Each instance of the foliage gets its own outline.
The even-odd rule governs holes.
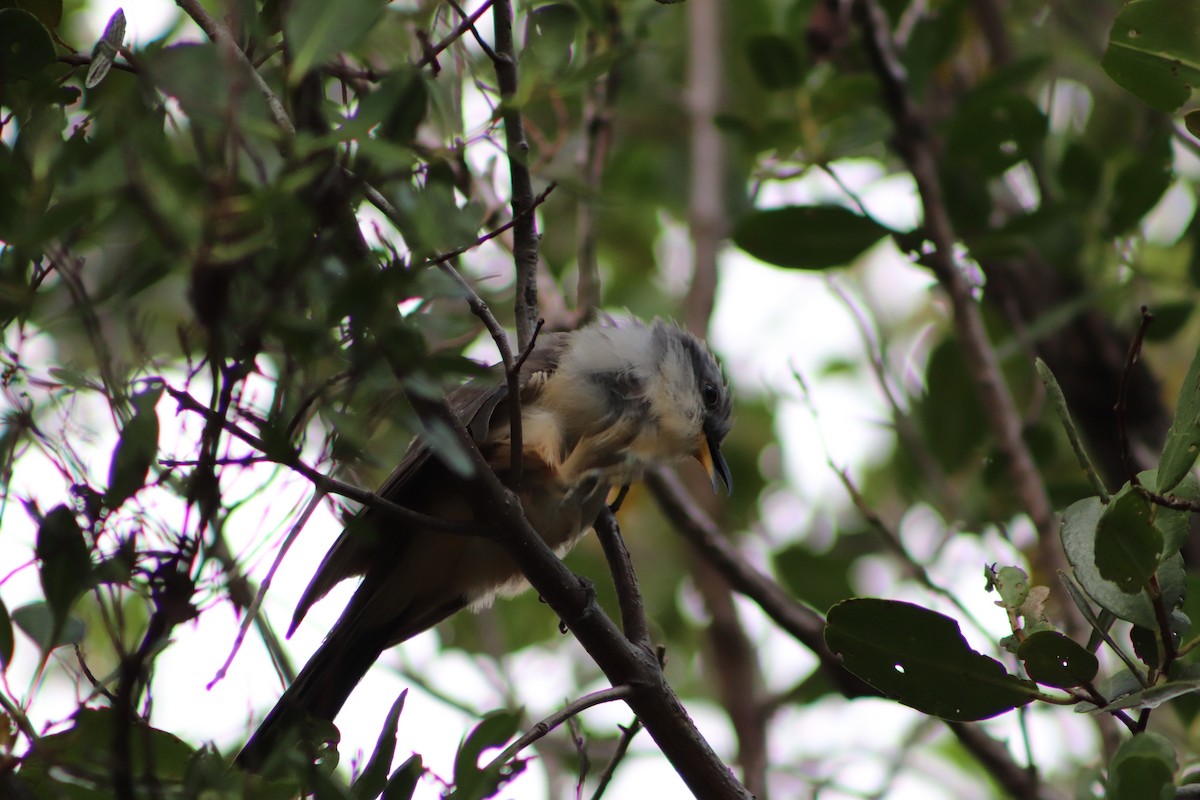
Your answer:
[[[445,767],[423,754],[428,723],[397,699],[361,764],[331,728],[318,753],[284,753],[270,776],[245,775],[209,742],[161,728],[154,703],[169,684],[157,665],[204,621],[233,609],[287,675],[289,658],[255,599],[269,561],[333,483],[291,496],[313,473],[378,486],[418,429],[461,475],[472,463],[450,432],[425,425],[415,406],[478,374],[488,318],[520,331],[530,291],[550,329],[574,327],[602,305],[706,328],[715,290],[704,265],[720,262],[725,285],[742,281],[750,256],[796,278],[795,292],[815,291],[857,324],[864,352],[775,387],[778,397],[740,386],[736,429],[726,446],[739,491],[726,506],[635,487],[620,510],[655,643],[665,646],[665,674],[687,706],[721,710],[737,742],[721,755],[755,794],[857,797],[915,786],[926,796],[1052,796],[1078,782],[1078,797],[1171,797],[1197,753],[1186,735],[1200,711],[1195,631],[1200,377],[1195,296],[1200,283],[1194,10],[1175,0],[1089,6],[942,2],[770,0],[731,4],[596,0],[517,4],[513,53],[502,52],[507,2],[464,24],[482,5],[365,0],[180,4],[159,38],[128,43],[146,9],[128,7],[88,41],[81,3],[0,0],[0,319],[4,323],[1,552],[20,555],[0,587],[0,774],[39,796],[406,797],[494,797],[541,769],[554,796],[606,786],[639,728],[594,724],[535,736],[538,759],[501,749],[540,715],[511,707],[562,700],[513,666],[524,655],[569,661],[573,696],[613,677],[604,660],[564,645],[549,611],[531,593],[441,626],[441,648],[486,662],[500,685],[489,710],[430,672],[405,676],[413,687],[475,717]],[[822,387],[842,381],[876,397],[891,439],[887,451],[846,467],[827,457],[843,490],[835,499],[787,482],[772,459],[820,449],[771,423],[797,393],[820,425]],[[827,752],[791,727],[887,700],[917,710],[896,729],[882,785],[851,778],[868,757]],[[1052,757],[1029,725],[1074,724],[1084,715],[1099,742]],[[568,563],[591,580],[602,608],[628,610],[597,550],[581,549]],[[693,259],[686,292],[654,263],[685,224]],[[912,309],[894,309],[892,293],[915,265],[936,288]],[[921,714],[953,722],[921,762]],[[792,668],[773,655],[801,643],[817,666]],[[533,290],[515,286],[530,245],[539,271]],[[717,13],[716,41],[685,22]],[[65,713],[55,702],[67,682],[78,698]],[[695,762],[675,757],[662,748],[686,782]],[[895,206],[917,207],[919,222],[905,226]],[[970,584],[954,558],[970,547]]]

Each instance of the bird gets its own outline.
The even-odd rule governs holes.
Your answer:
[[[519,395],[522,432],[522,476],[516,492],[529,523],[561,557],[590,529],[613,489],[629,485],[651,467],[696,458],[707,470],[715,492],[723,485],[732,494],[732,476],[720,448],[732,425],[732,394],[717,359],[703,341],[671,321],[605,317],[575,331],[540,334],[519,370]],[[328,635],[240,751],[236,763],[250,771],[260,770],[281,744],[315,719],[332,723],[348,696],[382,653],[432,627],[461,610],[486,608],[498,595],[512,595],[528,587],[518,568],[499,545],[485,536],[467,536],[410,525],[369,505],[351,519],[320,564],[299,600],[288,631],[291,637],[311,607],[342,581],[360,575],[358,588]],[[418,435],[377,493],[385,499],[440,520],[477,523],[453,472],[427,440]],[[450,392],[446,398],[503,484],[512,489],[509,391],[502,363],[483,377],[472,379]]]

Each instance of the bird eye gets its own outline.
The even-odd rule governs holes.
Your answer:
[[[716,406],[720,398],[720,393],[718,387],[714,384],[710,382],[704,382],[701,387],[701,394],[702,400],[706,408],[712,409]]]

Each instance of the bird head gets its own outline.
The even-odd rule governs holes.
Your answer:
[[[592,430],[597,451],[611,453],[610,457],[598,456],[595,460],[604,463],[616,455],[634,475],[644,467],[694,456],[707,470],[716,491],[722,481],[731,492],[732,477],[719,448],[731,427],[732,398],[716,358],[703,342],[679,326],[658,319],[648,325],[635,319],[606,320],[573,333],[558,369],[556,415],[565,430]]]
[[[728,493],[732,493],[732,476],[719,448],[732,427],[732,395],[715,356],[701,340],[676,325],[656,320],[650,330],[652,342],[650,372],[646,393],[657,425],[670,439],[678,442],[683,453],[694,457],[703,465],[711,480],[715,491],[719,491],[719,482],[723,482]]]

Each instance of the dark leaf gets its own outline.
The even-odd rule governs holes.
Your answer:
[[[793,206],[752,212],[740,220],[733,233],[733,241],[749,254],[767,263],[783,267],[811,270],[820,270],[847,265],[889,233],[888,229],[869,219],[840,206]]]
[[[455,790],[452,796],[455,800],[480,800],[491,795],[516,773],[503,770],[488,770],[479,768],[479,758],[485,750],[503,745],[516,733],[522,714],[520,710],[511,711],[502,709],[488,713],[463,741],[455,758],[454,771]]]
[[[1115,82],[1153,108],[1165,112],[1173,112],[1190,98],[1193,88],[1200,83],[1196,30],[1200,30],[1200,4],[1175,0],[1134,0],[1123,7],[1110,30],[1108,48],[1100,64]]]
[[[83,707],[74,715],[72,727],[65,731],[39,738],[22,762],[21,774],[36,797],[111,797],[110,786],[104,785],[99,793],[79,795],[68,792],[71,786],[93,786],[97,776],[111,775],[116,711],[110,708],[98,709]],[[187,743],[170,733],[147,725],[138,718],[129,721],[130,768],[138,782],[152,775],[156,783],[182,780],[195,752]]]
[[[1122,743],[1110,763],[1107,784],[1106,800],[1171,800],[1174,796],[1173,776],[1177,768],[1177,760],[1174,748],[1170,741],[1157,733],[1146,732],[1129,738]]]
[[[44,643],[54,640],[65,621],[74,602],[87,588],[92,565],[90,551],[73,512],[66,505],[58,505],[47,514],[37,530],[36,555],[40,563],[40,579],[47,605],[52,612],[54,623],[48,636],[38,640]]]
[[[14,637],[12,621],[2,600],[0,600],[0,673],[4,672],[11,661],[14,650]]]
[[[381,796],[383,800],[410,800],[415,792],[418,781],[424,773],[423,761],[420,755],[414,754],[391,774]]]
[[[157,455],[159,432],[159,423],[155,406],[163,391],[162,385],[158,385],[132,399],[136,411],[124,427],[111,457],[108,480],[108,490],[105,495],[105,505],[112,509],[117,508],[142,488]]]
[[[1055,631],[1043,630],[1031,633],[1019,647],[1018,656],[1024,663],[1028,676],[1039,684],[1065,689],[1089,683],[1095,679],[1099,665],[1097,658],[1073,640]]]
[[[1195,307],[1195,303],[1185,300],[1158,304],[1152,307],[1154,322],[1146,330],[1145,338],[1149,341],[1165,341],[1171,339],[1186,325]]]
[[[395,750],[397,729],[407,694],[407,688],[399,696],[391,708],[386,718],[374,751],[367,765],[351,787],[351,795],[358,800],[371,800],[379,796],[388,782],[388,773]]]
[[[909,603],[859,597],[839,604],[830,609],[825,635],[830,648],[842,656],[844,666],[886,696],[918,710],[953,722],[985,719],[1031,702],[1038,690],[1034,684],[1009,674],[1001,663],[971,649],[962,635],[957,622],[946,616]]]
[[[36,16],[24,10],[13,8],[0,9],[0,99],[8,95],[7,83],[16,80],[34,78],[55,61],[55,48],[49,33]]]
[[[342,0],[332,3],[321,0],[297,0],[289,6],[289,12],[284,19],[284,28],[288,46],[292,55],[291,79],[294,84],[310,70],[336,54],[354,46],[369,32],[382,10],[383,4],[377,0]]]
[[[790,89],[800,85],[803,79],[802,61],[800,52],[790,39],[781,36],[769,34],[752,35],[746,39],[744,46],[746,57],[757,80],[766,88],[770,90]]]
[[[1151,502],[1130,487],[1117,494],[1105,508],[1097,524],[1095,544],[1095,563],[1101,577],[1115,584],[1127,594],[1137,594],[1143,590],[1158,567],[1163,550],[1163,536],[1153,523]]]
[[[1157,203],[1170,186],[1173,179],[1171,149],[1169,131],[1162,131],[1138,150],[1138,157],[1120,170],[1115,181],[1106,232],[1111,237],[1123,235],[1132,229]]]

